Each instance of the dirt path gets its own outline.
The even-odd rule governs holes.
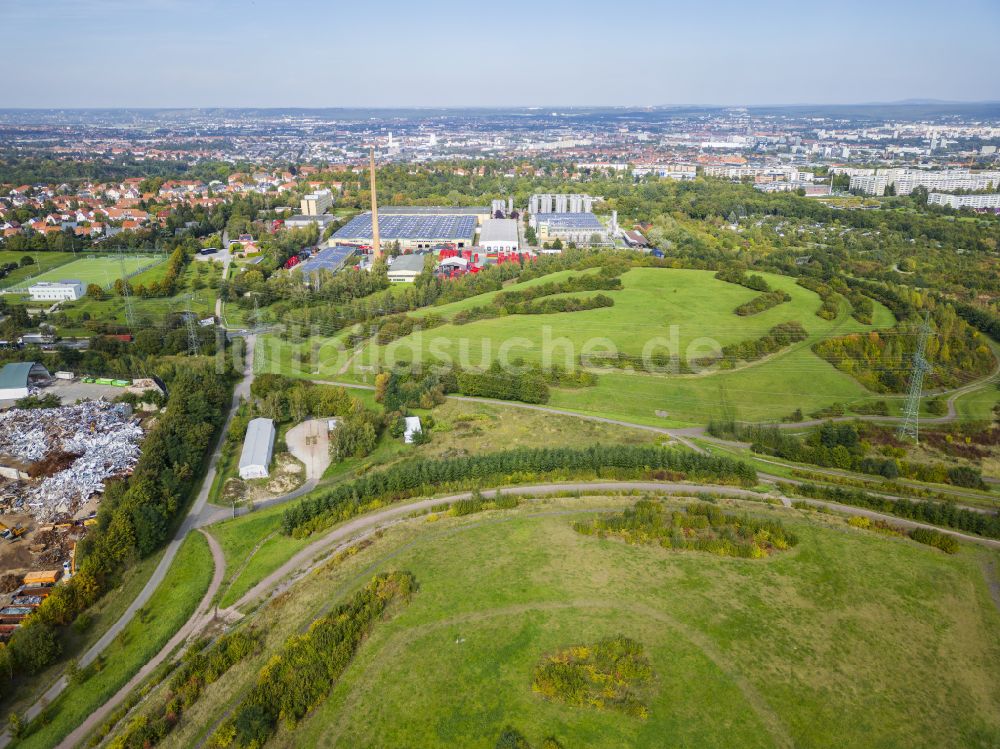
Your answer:
[[[308,570],[316,557],[333,547],[413,513],[471,498],[472,491],[442,497],[422,499],[391,506],[377,512],[353,519],[337,527],[310,545],[302,549],[280,567],[259,582],[227,610],[227,614],[233,613],[267,595],[274,595],[290,587],[303,572]],[[589,481],[525,486],[505,486],[497,489],[501,494],[548,495],[562,492],[587,491],[653,491],[691,494],[699,492],[708,492],[738,498],[760,499],[762,495],[752,491],[724,485],[673,483],[649,481]],[[883,520],[907,529],[924,528],[936,530],[966,541],[1000,550],[1000,541],[972,535],[869,510],[822,500],[795,498],[811,506],[824,507],[848,514]],[[482,489],[490,492],[494,489]]]
[[[204,596],[193,614],[156,655],[141,667],[139,671],[113,696],[90,715],[57,745],[58,749],[70,749],[79,744],[106,719],[109,714],[119,705],[162,663],[190,636],[199,632],[209,623],[214,620],[212,602],[222,583],[226,568],[225,557],[220,545],[210,534],[202,530],[202,534],[207,540],[213,557],[214,569],[212,580]]]

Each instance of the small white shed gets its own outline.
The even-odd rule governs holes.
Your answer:
[[[405,419],[404,442],[408,444],[413,442],[416,433],[422,432],[421,423],[419,417],[413,416],[407,416]]]

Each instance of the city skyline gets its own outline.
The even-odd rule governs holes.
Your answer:
[[[517,0],[500,11],[480,11],[450,0],[419,8],[389,0],[376,9],[302,0],[289,5],[263,1],[247,4],[225,0],[207,6],[187,0],[49,2],[43,5],[15,0],[0,7],[0,21],[13,32],[0,50],[0,64],[21,74],[2,102],[8,108],[289,107],[396,107],[755,106],[824,105],[923,100],[978,102],[1000,100],[1000,83],[992,73],[1000,62],[1000,52],[989,36],[1000,27],[1000,6],[981,0],[959,0],[945,16],[932,2],[841,3],[835,7],[809,6],[778,0],[756,4],[751,15],[743,4],[725,0],[698,5],[627,0],[612,9],[590,1],[549,3],[539,7]],[[927,54],[944,40],[958,38],[964,43],[950,46],[947,55]]]

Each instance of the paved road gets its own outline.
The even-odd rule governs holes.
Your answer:
[[[192,616],[181,627],[161,650],[150,660],[113,696],[99,708],[92,713],[72,732],[57,745],[58,749],[70,749],[80,743],[107,718],[110,713],[116,708],[176,649],[192,634],[201,631],[215,619],[211,604],[222,583],[226,570],[225,557],[221,547],[211,534],[201,531],[207,540],[213,557],[214,571],[209,587]]]
[[[246,350],[244,360],[244,376],[234,389],[232,404],[210,459],[207,471],[198,494],[173,538],[167,545],[163,555],[149,580],[122,615],[78,660],[79,667],[84,668],[91,664],[114,640],[132,620],[136,614],[151,598],[165,577],[183,541],[189,532],[200,525],[201,514],[205,511],[210,490],[216,475],[224,438],[241,399],[249,397],[253,373],[252,365],[255,338],[252,334],[246,338]],[[63,675],[35,703],[25,710],[24,717],[31,721],[66,688],[68,681]],[[0,736],[0,749],[7,746],[11,739],[9,732],[5,731]]]

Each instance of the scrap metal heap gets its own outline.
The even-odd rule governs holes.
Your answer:
[[[98,401],[47,409],[11,409],[0,413],[0,455],[9,456],[19,463],[29,465],[28,474],[35,480],[14,485],[0,496],[0,506],[8,505],[4,512],[29,512],[37,521],[48,522],[71,515],[93,495],[104,491],[106,480],[131,473],[139,458],[143,431],[127,405]]]

